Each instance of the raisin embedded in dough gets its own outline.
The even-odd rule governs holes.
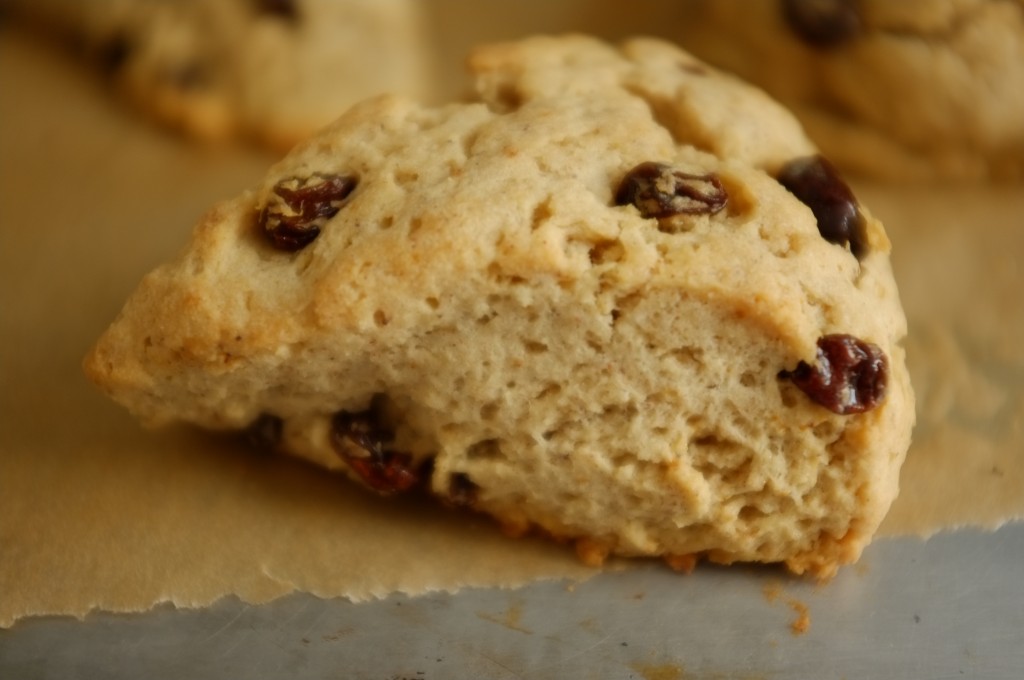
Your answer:
[[[860,260],[867,253],[867,238],[857,201],[852,191],[832,164],[821,155],[792,160],[782,168],[777,177],[778,181],[811,209],[816,219],[819,231],[825,240],[840,245],[849,244],[852,253]]]
[[[259,226],[277,249],[289,251],[302,249],[316,239],[327,220],[336,215],[358,183],[353,176],[315,173],[307,178],[290,177],[277,183],[272,190],[272,197],[259,213]]]
[[[283,430],[283,422],[281,418],[271,414],[263,413],[245,429],[245,434],[249,444],[254,448],[261,451],[275,451],[280,444]]]
[[[862,22],[858,0],[782,0],[782,12],[790,28],[807,44],[820,48],[831,48],[843,44],[859,34]]]
[[[888,359],[878,346],[844,334],[830,334],[819,339],[817,357],[813,366],[801,361],[795,370],[782,372],[781,376],[789,379],[815,402],[840,415],[860,414],[875,408],[884,400],[888,379]]]
[[[300,15],[296,0],[252,0],[256,11],[262,14],[273,16],[293,22],[298,20]]]
[[[331,442],[336,452],[362,479],[367,486],[381,495],[393,495],[410,490],[421,482],[409,455],[389,449],[393,434],[376,423],[372,413],[361,413],[355,414],[342,411],[335,415],[332,422]]]
[[[621,205],[633,204],[644,218],[663,218],[681,214],[713,214],[724,208],[728,201],[728,195],[720,180],[714,173],[702,174],[689,173],[664,163],[644,162],[630,170],[623,179],[616,193],[616,204]]]

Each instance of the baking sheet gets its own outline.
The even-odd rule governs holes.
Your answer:
[[[870,546],[857,568],[844,571],[825,588],[763,568],[707,568],[683,577],[650,563],[624,572],[602,574],[578,585],[563,580],[540,582],[515,590],[484,588],[410,598],[401,594],[360,604],[297,593],[258,607],[227,598],[203,609],[180,610],[165,606],[141,615],[92,614],[83,622],[65,617],[28,619],[0,635],[0,677],[83,678],[167,680],[236,677],[258,680],[287,677],[431,680],[471,679],[632,680],[889,680],[896,678],[1019,680],[1024,663],[1024,593],[1018,567],[1024,558],[1024,525],[1016,524],[990,534],[969,530],[936,536],[931,540],[885,539]]]
[[[237,440],[181,429],[148,433],[84,382],[79,367],[81,358],[143,273],[178,250],[195,220],[209,205],[256,182],[274,157],[250,148],[199,148],[147,124],[104,96],[102,85],[66,59],[8,28],[0,39],[0,448],[0,628],[28,615],[143,611],[165,601],[183,607],[203,607],[229,595],[256,604],[295,592],[361,601],[397,593],[418,594],[498,585],[516,586],[547,579],[587,580],[599,572],[580,566],[569,549],[543,541],[505,539],[486,519],[462,516],[417,500],[383,501],[296,461],[251,455]],[[884,527],[884,535],[926,535],[959,525],[992,528],[1024,515],[1024,366],[1021,256],[1024,252],[1024,196],[1018,188],[896,189],[859,185],[860,196],[886,223],[895,246],[895,265],[911,324],[910,361],[920,403],[920,423],[902,480],[903,491]]]

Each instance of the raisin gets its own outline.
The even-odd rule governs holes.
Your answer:
[[[251,445],[258,450],[269,451],[276,449],[281,439],[283,428],[283,420],[275,415],[263,413],[245,429],[245,435]]]
[[[469,507],[474,505],[477,499],[479,489],[478,485],[473,482],[467,474],[459,472],[450,475],[449,480],[449,500],[452,505],[458,507]]]
[[[786,164],[779,173],[777,180],[801,201],[810,208],[816,219],[819,232],[824,239],[832,243],[844,246],[848,243],[854,256],[860,259],[867,253],[867,237],[863,219],[853,192],[841,177],[837,169],[823,156],[816,155],[796,159]]]
[[[255,10],[260,13],[273,16],[293,22],[299,18],[299,13],[295,0],[254,0]]]
[[[819,48],[829,48],[837,46],[855,37],[861,30],[862,22],[857,0],[783,0],[782,7],[784,17],[790,28],[807,44]]]
[[[355,413],[341,411],[333,418],[331,439],[334,450],[363,481],[366,485],[381,495],[392,495],[410,490],[420,483],[420,472],[414,467],[411,455],[387,449],[394,435],[377,422],[371,412]]]
[[[133,51],[133,47],[128,37],[123,33],[115,32],[98,45],[95,53],[97,62],[102,74],[108,77],[115,75],[122,69]]]
[[[259,222],[264,232],[276,248],[287,251],[297,251],[315,240],[325,223],[338,212],[357,184],[355,178],[341,175],[316,173],[307,178],[292,177],[280,181],[274,186],[272,199],[259,213]]]
[[[794,371],[781,371],[780,377],[790,380],[813,401],[840,415],[863,413],[876,407],[884,399],[888,380],[888,362],[886,356],[878,346],[845,334],[831,334],[819,338],[816,362],[812,367],[802,360]]]
[[[685,173],[666,164],[651,162],[644,162],[631,169],[624,177],[616,193],[615,200],[617,205],[634,204],[644,218],[664,218],[679,214],[715,214],[727,204],[728,196],[718,177],[713,173],[701,175]]]

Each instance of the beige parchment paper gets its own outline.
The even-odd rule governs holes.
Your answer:
[[[32,614],[83,615],[92,610],[142,611],[162,602],[198,608],[229,594],[257,604],[296,590],[359,601],[396,592],[413,594],[475,586],[514,586],[545,578],[585,579],[596,572],[579,564],[570,549],[540,540],[506,538],[486,519],[454,513],[414,498],[383,502],[320,470],[280,457],[254,455],[236,439],[182,428],[147,432],[84,381],[79,361],[143,274],[182,246],[193,223],[208,206],[254,183],[274,158],[261,152],[236,148],[199,148],[152,127],[103,95],[102,87],[77,66],[7,28],[0,31],[0,627]],[[885,535],[924,534],[959,526],[993,527],[1024,514],[1024,274],[1024,193],[1019,188],[908,190],[863,186],[860,197],[887,223],[896,249],[895,262],[912,328],[910,355],[920,411],[916,438],[904,471],[901,495],[882,530]]]

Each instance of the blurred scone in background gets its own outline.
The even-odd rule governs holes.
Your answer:
[[[283,151],[334,119],[349,106],[369,96],[391,91],[426,98],[432,91],[432,58],[423,4],[414,0],[117,0],[8,0],[6,6],[15,17],[64,42],[106,76],[114,87],[137,107],[161,122],[205,141],[249,137]]]
[[[1018,179],[1024,169],[1024,1],[1015,0],[692,0],[676,3],[679,42],[699,57],[759,85],[796,112],[815,142],[834,162],[857,173],[888,181]]]

